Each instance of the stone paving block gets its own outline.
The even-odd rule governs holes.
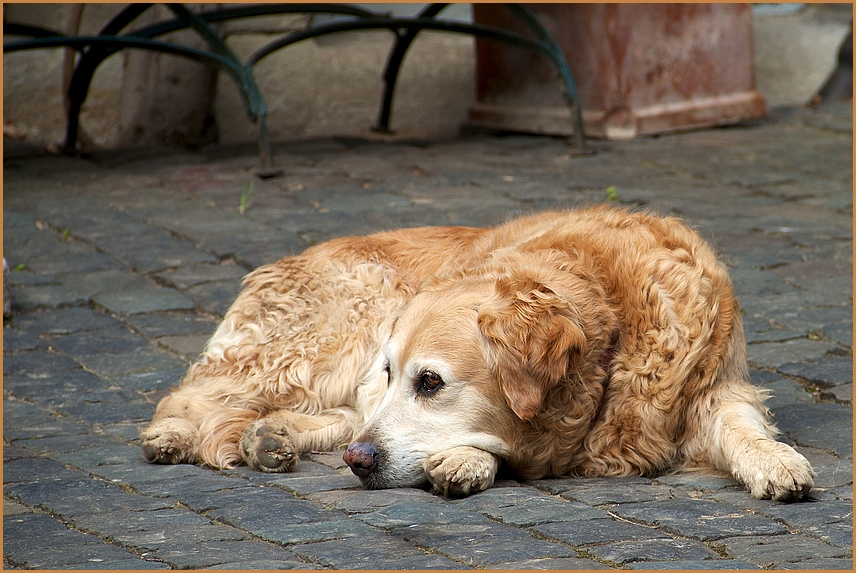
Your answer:
[[[245,488],[215,492],[219,507],[207,511],[207,516],[252,532],[282,525],[284,518],[293,524],[329,521],[341,519],[342,515],[339,511],[328,510],[306,500],[297,499],[288,493],[273,487],[260,487],[253,489],[249,496]],[[232,497],[232,503],[224,503],[227,497]]]
[[[120,326],[121,322],[106,314],[87,307],[74,308],[46,309],[15,317],[12,322],[15,327],[23,330],[35,332],[44,335],[61,335],[84,331],[103,329]]]
[[[192,312],[184,311],[147,313],[128,316],[125,322],[148,339],[155,339],[163,336],[197,334],[203,334],[212,335],[217,327],[218,323],[210,318],[200,316]]]
[[[481,524],[470,523],[466,524],[435,524],[400,527],[391,531],[391,535],[425,549],[443,554],[467,565],[488,566],[494,563],[541,558],[562,557],[577,557],[576,553],[567,547],[533,538],[530,534],[513,526],[494,523]]]
[[[110,388],[103,391],[89,392],[82,395],[70,397],[68,401],[56,408],[64,414],[72,417],[91,425],[111,424],[121,422],[132,422],[150,420],[154,414],[156,405],[146,402],[142,396],[135,392],[119,388]]]
[[[136,558],[131,559],[101,560],[88,562],[81,564],[74,564],[64,567],[64,569],[75,570],[79,569],[92,570],[158,570],[171,569],[168,564]]]
[[[163,509],[155,511],[117,511],[79,516],[74,519],[74,524],[79,527],[106,537],[124,546],[133,548],[139,552],[155,551],[172,546],[180,539],[180,543],[193,542],[212,542],[242,540],[251,538],[248,534],[232,527],[214,524],[208,519],[185,509]]]
[[[451,501],[465,509],[480,512],[501,507],[511,507],[531,499],[546,499],[551,497],[536,489],[531,487],[496,487],[496,483],[494,487],[471,496]]]
[[[13,312],[27,312],[38,309],[46,308],[53,309],[71,306],[83,306],[89,302],[89,298],[78,293],[74,289],[58,284],[48,284],[23,287],[10,285],[9,290],[12,302]]]
[[[787,534],[776,536],[761,536],[730,538],[719,541],[728,553],[736,558],[745,560],[764,568],[779,567],[783,564],[799,562],[810,559],[851,557],[848,550],[833,546],[816,539],[797,534]]]
[[[838,356],[834,357],[828,357],[819,362],[797,363],[789,363],[781,365],[776,369],[781,373],[802,378],[824,387],[830,387],[853,382],[853,360],[851,356]]]
[[[39,454],[51,454],[73,452],[85,447],[98,446],[108,447],[115,444],[116,440],[108,436],[94,435],[73,434],[30,439],[17,440],[14,443]]]
[[[9,263],[11,267],[21,263],[26,264],[29,269],[44,275],[56,276],[66,273],[81,273],[120,269],[124,267],[123,263],[108,255],[103,253],[96,252],[81,243],[71,241],[62,243],[57,237],[52,237],[46,242],[32,248],[15,249],[12,253]],[[86,296],[81,291],[77,293]]]
[[[698,541],[679,539],[648,539],[633,541],[625,541],[586,548],[588,553],[600,560],[612,563],[618,566],[624,566],[637,562],[691,561],[712,560],[719,557],[716,553]]]
[[[319,566],[298,561],[293,562],[269,560],[253,560],[249,561],[220,563],[203,568],[210,570],[269,570],[288,569],[307,570],[322,569]]]
[[[304,477],[294,477],[280,482],[281,487],[290,491],[297,495],[305,495],[322,491],[326,491],[337,490],[345,488],[361,488],[359,479],[350,472],[346,473],[342,472],[337,474],[316,475]]]
[[[622,517],[656,526],[673,533],[686,537],[707,541],[738,535],[776,535],[787,531],[784,527],[771,519],[751,514],[726,505],[702,500],[682,499],[620,505],[611,510]]]
[[[177,310],[189,310],[194,308],[193,301],[181,292],[168,288],[147,288],[120,292],[107,292],[94,295],[92,299],[95,303],[104,307],[110,311],[120,314],[131,314],[160,311]]]
[[[203,263],[217,263],[219,259],[211,254],[196,249],[192,243],[176,237],[162,230],[149,228],[142,232],[131,235],[115,235],[106,240],[95,242],[100,250],[111,255],[136,271],[145,274],[188,265]]]
[[[812,394],[806,390],[806,388],[794,380],[786,379],[776,376],[777,380],[762,383],[758,385],[771,390],[771,397],[765,401],[765,406],[772,410],[775,410],[789,404],[813,404],[814,400]]]
[[[395,504],[412,502],[421,503],[429,503],[444,504],[443,499],[428,492],[415,488],[404,488],[392,490],[337,490],[320,492],[308,495],[307,498],[350,514],[360,514],[369,513]]]
[[[63,371],[71,369],[79,369],[80,365],[71,358],[66,356],[46,351],[39,350],[15,354],[4,354],[3,361],[3,375],[21,375],[36,379],[44,379],[56,376]]]
[[[411,545],[393,537],[386,536],[378,531],[369,534],[364,534],[358,543],[351,539],[341,539],[298,545],[289,547],[295,554],[310,562],[336,569],[404,569],[410,567],[422,569],[435,568],[459,569],[461,565],[441,555],[426,555]],[[396,562],[399,566],[395,567]]]
[[[46,341],[42,340],[37,334],[31,332],[21,331],[12,327],[8,327],[3,329],[3,348],[5,352],[12,353],[35,350],[46,350],[48,345]]]
[[[178,569],[196,569],[210,567],[219,564],[261,560],[283,562],[275,568],[299,568],[303,563],[291,552],[285,549],[276,547],[261,541],[249,540],[227,540],[223,541],[203,541],[199,542],[189,541],[185,542],[179,541],[153,551],[145,553],[142,556],[165,561]]]
[[[189,361],[194,361],[200,356],[211,336],[210,334],[194,334],[190,335],[185,335],[167,336],[158,338],[156,342],[159,347],[163,347],[171,352],[179,355]]]
[[[20,459],[4,460],[3,469],[3,479],[5,484],[23,482],[32,482],[49,475],[56,480],[67,480],[74,481],[82,478],[80,472],[66,468],[60,461],[42,457],[29,457]]]
[[[377,533],[376,529],[362,522],[351,519],[342,519],[329,521],[305,523],[291,523],[288,519],[284,519],[281,524],[272,525],[254,530],[255,535],[264,539],[285,545],[311,543],[341,539],[354,539],[353,543],[361,543],[363,538],[372,536]]]
[[[54,336],[48,339],[50,346],[63,353],[73,356],[83,354],[87,355],[104,353],[108,354],[129,353],[148,347],[148,342],[143,338],[130,332],[125,328],[117,324],[116,326],[84,331]]]
[[[186,290],[187,295],[203,310],[210,313],[221,316],[225,315],[228,310],[234,302],[240,291],[241,285],[239,281],[219,281],[215,282],[206,283],[191,287]]]
[[[111,377],[109,380],[111,384],[115,384],[125,389],[143,392],[149,392],[158,390],[162,391],[177,387],[179,383],[184,377],[187,371],[187,367],[179,367],[148,372],[132,373]]]
[[[197,479],[205,480],[209,474],[215,474],[213,470],[194,465],[186,464],[165,465],[157,464],[150,464],[144,461],[141,450],[137,455],[130,459],[126,459],[122,456],[113,458],[111,463],[98,465],[97,459],[87,462],[87,471],[114,483],[132,487],[134,491],[150,493],[146,488],[152,483],[155,488],[160,481],[168,482],[175,479],[184,478],[187,482],[192,483]],[[234,480],[239,485],[245,485],[239,480]]]
[[[548,497],[534,497],[521,500],[513,505],[482,509],[481,511],[492,518],[504,523],[522,526],[528,526],[552,522],[571,522],[604,519],[609,518],[605,512],[592,508],[585,504]]]
[[[530,528],[541,536],[577,547],[598,544],[645,539],[670,538],[666,534],[653,528],[614,519],[605,514],[606,519],[590,520],[582,524],[562,522],[541,524]]]
[[[777,564],[777,569],[786,570],[853,570],[853,565],[852,558],[848,559],[841,558],[837,559],[831,558],[820,558],[816,559],[809,559],[795,563],[785,563]]]
[[[246,268],[233,264],[198,264],[194,265],[182,265],[176,268],[161,272],[154,275],[158,279],[179,289],[185,289],[202,284],[211,282],[230,281],[240,283],[241,279],[249,273]]]
[[[787,405],[775,410],[775,421],[780,430],[787,433],[794,441],[801,445],[821,448],[833,452],[839,457],[852,457],[852,408],[843,405],[824,403],[812,404]]]
[[[114,512],[119,510],[146,511],[171,508],[173,503],[166,500],[145,497],[127,493],[112,484],[82,477],[75,481],[58,479],[51,477],[42,477],[28,483],[10,484],[5,487],[5,494],[10,496],[29,506],[42,508],[46,511],[70,520],[74,520],[82,516]]]
[[[20,568],[49,569],[63,569],[75,564],[88,565],[108,561],[131,560],[135,556],[126,550],[103,542],[99,537],[72,530],[46,514],[35,513],[4,518],[4,560]]]
[[[647,570],[746,570],[761,569],[756,565],[746,561],[731,559],[712,559],[708,560],[689,560],[663,561],[632,563],[627,564],[628,569]]]
[[[757,510],[757,513],[773,518],[795,529],[802,529],[813,526],[839,522],[849,522],[852,526],[853,512],[853,505],[848,501],[819,501],[811,503],[789,504],[777,504]]]
[[[189,365],[187,361],[152,348],[133,353],[83,355],[75,357],[86,369],[105,379],[111,379],[121,375],[151,372],[157,370],[180,369],[186,370]]]
[[[44,378],[36,378],[16,375],[4,377],[3,383],[4,390],[13,396],[31,401],[42,406],[53,408],[66,403],[75,396],[98,392],[107,391],[109,387],[108,383],[100,378],[82,369],[70,369],[64,371],[56,377]]]
[[[570,558],[536,559],[496,564],[491,564],[491,569],[496,570],[602,570],[611,568],[589,559],[568,557]]]
[[[356,518],[370,525],[384,529],[389,529],[419,525],[433,525],[473,523],[478,524],[489,523],[488,519],[480,513],[465,510],[449,504],[441,504],[430,502],[409,502],[397,503],[369,513],[359,514]]]
[[[246,488],[246,482],[217,474],[208,470],[205,474],[179,475],[173,478],[164,477],[160,480],[134,481],[133,486],[136,491],[146,495],[168,498],[173,498],[181,501],[186,495],[210,492],[215,493],[238,488]]]
[[[116,442],[113,446],[86,447],[74,452],[57,454],[53,457],[65,463],[70,464],[90,472],[96,472],[107,466],[124,466],[129,464],[140,465],[142,458],[139,447]],[[165,470],[162,474],[169,475]]]
[[[731,487],[739,486],[740,484],[737,480],[727,476],[717,475],[713,473],[697,472],[679,472],[656,477],[654,483],[696,492],[708,492]],[[676,497],[674,493],[671,496]]]
[[[782,364],[795,361],[813,361],[821,359],[828,352],[837,347],[830,343],[805,339],[789,340],[781,342],[750,344],[747,348],[750,365],[760,368],[775,368]]]
[[[88,431],[86,427],[67,418],[62,418],[54,415],[33,405],[20,402],[4,401],[3,435],[5,439],[10,440],[67,435],[84,434]]]
[[[639,476],[628,476],[626,477],[596,478],[583,478],[575,477],[553,478],[534,480],[528,480],[526,483],[535,487],[552,495],[560,494],[564,492],[577,488],[584,490],[592,490],[596,491],[605,488],[627,485],[651,485],[652,480]],[[597,503],[593,503],[590,505],[597,505]]]
[[[593,506],[607,505],[651,501],[679,497],[685,494],[667,485],[661,485],[649,483],[621,483],[611,484],[606,480],[602,480],[595,484],[583,485],[571,488],[560,494],[562,498],[574,500]]]
[[[827,399],[832,398],[839,401],[852,403],[853,397],[853,384],[851,383],[831,387],[828,391],[822,393],[823,397]]]

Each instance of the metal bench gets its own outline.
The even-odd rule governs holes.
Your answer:
[[[466,34],[509,43],[538,52],[550,61],[557,70],[566,100],[575,122],[574,139],[581,150],[585,150],[585,137],[579,101],[574,82],[561,48],[528,7],[522,4],[507,4],[508,8],[533,32],[535,38],[499,28],[435,18],[449,4],[428,4],[415,17],[397,17],[351,5],[339,4],[263,4],[212,10],[194,14],[181,4],[163,4],[175,15],[175,19],[154,24],[126,33],[121,32],[153,4],[130,4],[118,13],[95,36],[67,36],[53,30],[4,21],[4,35],[29,36],[27,40],[7,42],[3,47],[4,53],[33,49],[70,47],[80,52],[69,86],[65,147],[71,154],[78,151],[79,116],[95,71],[106,58],[125,48],[149,50],[182,56],[213,66],[228,73],[239,86],[249,118],[258,125],[261,162],[260,177],[280,173],[274,166],[266,124],[266,107],[253,75],[253,66],[271,53],[301,41],[330,34],[359,30],[388,29],[397,36],[388,56],[383,73],[384,92],[375,129],[388,133],[392,103],[398,73],[408,49],[421,30],[429,30]],[[243,63],[209,24],[235,19],[286,13],[335,14],[346,18],[310,25],[307,29],[290,33],[263,46]],[[189,28],[197,32],[211,50],[204,50],[157,40],[160,35]]]

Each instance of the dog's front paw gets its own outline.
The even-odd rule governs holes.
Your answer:
[[[143,455],[148,462],[153,463],[168,464],[195,463],[198,457],[199,437],[198,430],[188,421],[177,418],[164,418],[141,432],[142,446]]]
[[[426,473],[435,490],[445,496],[465,496],[485,490],[492,486],[499,467],[499,458],[493,454],[477,448],[462,446],[441,452],[429,458],[424,465]]]
[[[247,464],[252,468],[266,472],[290,472],[295,468],[298,458],[297,452],[292,438],[287,428],[283,425],[268,419],[261,419],[249,425],[244,432],[240,444],[241,454]]]
[[[741,477],[752,495],[759,499],[770,499],[782,501],[797,501],[806,495],[814,485],[813,479],[814,473],[809,462],[801,455],[788,445],[770,440],[770,451],[754,460],[753,468]]]

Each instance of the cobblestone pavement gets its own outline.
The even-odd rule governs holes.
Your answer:
[[[4,165],[4,254],[12,268],[7,279],[15,311],[4,327],[4,566],[12,568],[247,568],[730,569],[851,569],[852,559],[852,115],[850,104],[813,110],[787,109],[750,125],[595,145],[595,156],[571,156],[564,141],[547,138],[474,134],[449,142],[422,144],[327,140],[280,146],[275,151],[284,176],[260,181],[252,173],[259,160],[252,147],[170,154],[142,151],[105,154],[87,161],[7,147]],[[247,470],[215,471],[194,466],[156,466],[145,464],[136,438],[160,398],[178,381],[238,291],[240,277],[254,267],[332,237],[398,227],[431,224],[489,225],[524,212],[605,202],[609,196],[630,207],[680,214],[713,243],[731,267],[744,315],[754,382],[775,392],[769,404],[785,439],[811,460],[818,474],[811,501],[793,504],[754,500],[732,479],[691,474],[655,478],[507,480],[471,498],[446,500],[419,489],[365,491],[341,462],[341,452],[309,455],[292,475],[269,475]]]

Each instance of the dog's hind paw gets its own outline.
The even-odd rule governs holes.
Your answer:
[[[485,490],[492,486],[499,467],[499,459],[495,455],[480,449],[467,446],[462,446],[441,452],[429,458],[425,464],[425,470],[429,480],[437,492],[445,496],[465,496]]]
[[[199,438],[198,433],[194,427],[182,420],[167,418],[158,423],[151,426],[142,431],[140,436],[142,440],[142,451],[145,458],[149,463],[168,464],[193,463],[197,462]]]
[[[283,425],[268,419],[263,419],[250,424],[245,431],[240,443],[241,454],[247,464],[254,469],[266,472],[292,472],[297,463],[298,457],[294,442],[287,428]]]

